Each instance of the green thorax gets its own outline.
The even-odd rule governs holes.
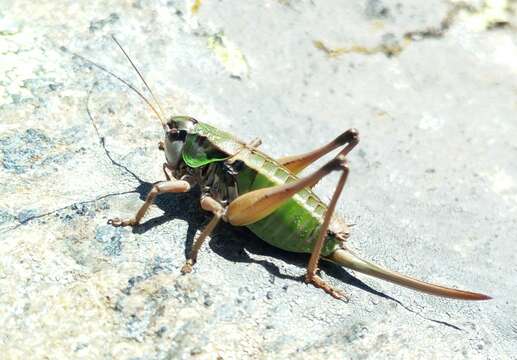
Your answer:
[[[246,147],[245,143],[229,134],[204,123],[198,123],[192,133],[187,136],[182,156],[186,164],[191,167],[198,167],[214,162],[227,160],[231,162],[240,160],[244,165],[236,176],[238,192],[239,195],[262,188],[279,185],[295,181],[298,178],[269,156],[255,149]],[[327,207],[310,188],[304,188],[274,212],[263,219],[246,227],[265,241],[276,247],[289,251],[296,252],[310,253],[317,238]],[[328,255],[334,251],[338,245],[338,241],[329,233],[326,243],[322,251],[323,256]]]
[[[197,168],[215,162],[223,161],[239,151],[244,146],[243,142],[237,139],[230,134],[220,130],[205,123],[198,122],[193,130],[186,136],[185,145],[182,151],[182,157],[185,163],[192,168]]]

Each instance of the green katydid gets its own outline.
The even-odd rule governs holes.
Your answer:
[[[182,269],[183,274],[191,272],[196,261],[202,244],[221,220],[236,226],[245,226],[263,240],[274,246],[288,251],[311,254],[304,280],[337,298],[346,298],[343,294],[332,287],[317,274],[319,259],[328,260],[353,270],[423,292],[444,297],[466,300],[486,300],[492,298],[483,294],[455,289],[423,282],[383,268],[360,258],[346,247],[346,241],[349,236],[349,227],[335,216],[334,209],[350,172],[346,156],[359,142],[358,132],[354,129],[348,130],[329,143],[313,151],[304,154],[275,159],[258,150],[260,139],[246,143],[225,132],[187,116],[173,116],[166,121],[161,106],[141,74],[117,40],[113,38],[142,80],[152,97],[157,107],[126,82],[121,80],[136,92],[150,107],[159,119],[164,131],[164,140],[160,142],[160,149],[164,151],[166,160],[163,166],[166,181],[156,183],[148,195],[145,202],[132,218],[123,220],[115,217],[107,222],[115,226],[137,226],[158,194],[186,192],[196,186],[201,188],[201,208],[213,214],[213,218],[195,240],[189,257]],[[311,189],[320,179],[334,171],[339,171],[341,175],[329,205],[325,205]],[[302,170],[335,149],[340,149],[338,155],[312,174],[302,177],[297,176]]]

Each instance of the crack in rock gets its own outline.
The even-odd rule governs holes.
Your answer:
[[[33,210],[29,210],[33,213],[30,214],[26,214],[22,216],[18,215],[18,219],[19,223],[14,226],[5,229],[0,231],[0,233],[7,233],[14,230],[23,225],[27,224],[32,221],[52,215],[64,210],[68,209],[79,208],[83,205],[94,203],[100,200],[105,199],[111,197],[129,194],[136,193],[138,190],[129,190],[125,191],[105,194],[90,200],[80,201],[52,210],[42,213],[38,214]]]
[[[484,1],[479,8],[465,2],[454,3],[438,26],[425,28],[419,30],[409,31],[403,34],[401,39],[397,40],[393,34],[388,33],[384,35],[380,44],[370,47],[355,44],[347,47],[332,48],[328,46],[321,40],[313,40],[314,47],[326,53],[329,57],[334,58],[351,53],[366,55],[372,55],[381,53],[388,57],[398,56],[406,48],[415,41],[419,41],[427,39],[439,39],[444,37],[456,21],[458,17],[463,11],[473,16],[476,15],[492,14],[490,18],[485,22],[485,30],[491,30],[505,28],[513,28],[512,24],[503,16],[493,9],[488,1]],[[507,1],[503,11],[513,13],[513,2]]]

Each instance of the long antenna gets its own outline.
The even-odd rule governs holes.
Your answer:
[[[153,99],[158,106],[159,110],[163,117],[164,112],[160,104],[160,103],[141,73],[135,65],[127,53],[115,37],[114,35],[111,35],[112,38],[124,54],[140,78],[143,82],[145,86],[150,93]]]
[[[74,52],[63,46],[60,49],[73,55],[88,63],[112,76],[121,82],[136,93],[152,110],[157,117],[160,121],[163,127],[166,126],[165,122],[160,114],[156,109],[144,95],[140,92],[130,83],[112,72],[101,65],[94,62]]]

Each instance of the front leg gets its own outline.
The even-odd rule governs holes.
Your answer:
[[[190,191],[191,185],[187,181],[174,179],[153,185],[152,189],[147,196],[145,203],[141,207],[137,212],[135,216],[129,219],[123,220],[119,218],[115,218],[108,220],[108,224],[110,224],[116,227],[123,226],[134,226],[138,225],[145,214],[149,207],[154,201],[157,195],[163,193],[182,193]]]

